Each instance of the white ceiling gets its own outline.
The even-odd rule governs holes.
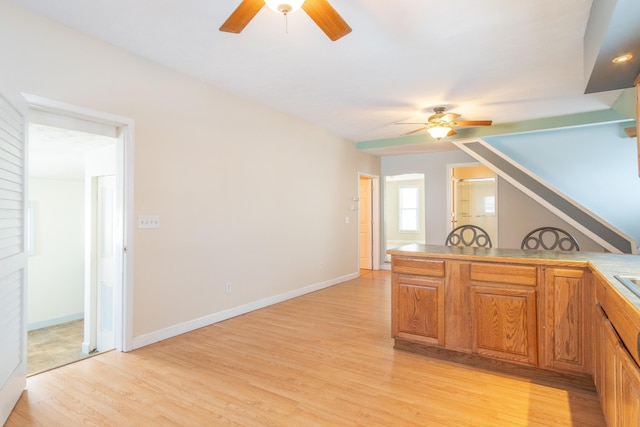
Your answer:
[[[38,124],[29,123],[29,178],[36,178],[67,180],[81,180],[85,178],[85,159],[88,152],[116,144],[117,139],[105,136],[73,130]]]
[[[224,33],[217,30],[239,4],[241,0],[11,0],[83,32],[237,94],[319,125],[351,140],[360,141],[396,137],[414,128],[392,124],[401,121],[422,121],[437,106],[446,106],[467,120],[492,119],[496,124],[607,109],[617,98],[619,90],[585,95],[586,78],[583,63],[583,42],[592,0],[540,0],[530,1],[498,0],[441,2],[420,0],[330,0],[331,4],[352,27],[352,33],[332,43],[302,10],[290,15],[286,35],[283,17],[264,7],[241,34]]]

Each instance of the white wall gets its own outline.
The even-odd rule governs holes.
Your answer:
[[[29,330],[82,318],[84,309],[84,182],[80,180],[61,180],[29,179],[29,199],[33,206],[34,230],[34,254],[28,258],[28,320]]]
[[[352,198],[358,197],[358,172],[379,175],[379,160],[355,151],[353,143],[308,123],[248,101],[128,53],[0,0],[0,91],[24,92],[133,119],[135,123],[135,214],[161,215],[161,229],[134,230],[134,275],[133,334],[136,338],[267,298],[294,292],[305,287],[340,280],[358,272],[358,212],[349,210]],[[224,284],[232,281],[232,292],[225,295]]]

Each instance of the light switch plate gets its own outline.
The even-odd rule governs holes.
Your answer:
[[[156,229],[160,228],[160,215],[138,215],[138,229]]]

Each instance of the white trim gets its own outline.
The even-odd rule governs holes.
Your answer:
[[[122,286],[115,289],[114,299],[121,304],[116,304],[115,321],[115,348],[120,351],[129,351],[133,349],[133,234],[134,166],[134,135],[135,123],[133,119],[61,102],[30,94],[22,93],[27,102],[29,109],[60,114],[78,118],[85,120],[120,127],[122,136],[118,144],[118,176],[122,176],[124,181],[120,187],[123,193],[121,200],[124,204],[122,211],[124,217],[120,219],[123,227],[122,256]]]
[[[359,277],[359,272],[356,272],[330,280],[318,283],[277,295],[252,302],[198,318],[160,330],[159,330],[133,338],[133,350],[207,326],[272,305],[332,286]]]
[[[22,96],[27,100],[29,109],[70,116],[90,121],[116,126],[128,125],[133,124],[133,120],[128,118],[108,113],[53,100],[32,94],[22,93]]]
[[[116,322],[121,322],[121,328],[116,327],[116,349],[127,352],[133,350],[133,315],[134,293],[134,232],[135,228],[134,213],[134,146],[135,124],[132,119],[127,125],[127,131],[123,133],[124,153],[124,201],[124,215],[123,222],[124,232],[123,241],[124,247],[123,266],[123,278],[124,282],[122,298],[122,315],[116,318]]]

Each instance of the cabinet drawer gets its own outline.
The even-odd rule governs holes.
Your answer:
[[[502,283],[533,286],[537,285],[537,268],[534,266],[525,266],[504,264],[482,263],[472,263],[470,270],[470,277],[472,281],[477,281],[497,283]]]
[[[445,264],[443,260],[431,260],[422,258],[400,257],[394,256],[392,259],[392,268],[395,273],[400,273],[444,278],[445,272]]]

